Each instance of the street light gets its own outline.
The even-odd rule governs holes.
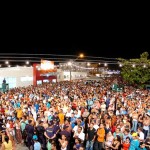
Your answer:
[[[84,58],[84,54],[82,53],[78,56],[77,57],[74,61],[75,61],[80,58]]]
[[[69,67],[70,73],[70,82],[71,80],[71,70],[72,62],[68,62],[67,65],[71,67]],[[77,58],[72,61],[74,62],[79,58],[84,58],[84,54],[82,52]]]
[[[72,62],[68,62],[69,69],[70,73],[70,83],[71,81],[71,68]]]
[[[84,54],[82,52],[79,56],[80,58],[84,58]]]

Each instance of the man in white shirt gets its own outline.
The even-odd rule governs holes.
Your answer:
[[[73,110],[69,107],[65,116],[67,117],[71,117],[71,115],[73,112]]]
[[[82,126],[78,127],[77,131],[75,132],[73,137],[76,138],[77,138],[81,139],[82,143],[85,139],[85,135],[82,131],[82,127],[80,127]]]
[[[104,101],[103,101],[101,105],[101,111],[104,111],[105,113],[106,109],[106,105]]]
[[[139,139],[141,142],[144,141],[144,133],[142,132],[143,130],[140,126],[138,129]]]

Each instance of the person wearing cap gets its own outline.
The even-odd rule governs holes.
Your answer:
[[[39,124],[36,128],[37,133],[39,140],[39,141],[41,144],[43,149],[46,148],[46,140],[44,134],[45,130],[43,126],[43,120],[42,122],[40,119]]]
[[[41,145],[39,141],[38,143],[38,139],[37,135],[34,135],[32,139],[33,139],[34,143],[33,148],[34,146],[34,150],[41,150]]]
[[[138,139],[138,135],[135,131],[132,135],[132,140],[130,144],[129,150],[136,150],[137,149],[138,150],[138,148],[140,144],[139,140]]]
[[[48,129],[47,127],[44,134],[46,137],[46,138],[51,139],[55,139],[56,138],[56,134],[54,130],[54,125],[53,121],[50,121],[48,125]]]

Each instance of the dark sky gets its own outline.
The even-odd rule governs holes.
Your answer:
[[[54,47],[33,47],[25,48],[21,47],[17,48],[2,48],[0,53],[19,53],[36,54],[50,54],[73,55],[77,55],[84,52],[85,56],[94,56],[103,57],[116,58],[120,57],[125,58],[134,58],[139,57],[141,53],[146,51],[150,52],[150,48],[140,47],[122,47],[124,46],[116,47],[102,47],[98,45],[92,45],[88,46],[88,42],[87,45],[83,46],[79,45],[80,46],[74,45],[69,47],[68,45],[60,47],[58,43],[58,46]]]

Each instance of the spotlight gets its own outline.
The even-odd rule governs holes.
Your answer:
[[[107,66],[109,64],[105,63],[104,66]]]
[[[119,67],[122,67],[122,64],[119,64]]]
[[[27,66],[29,63],[29,61],[26,61]]]
[[[5,61],[5,64],[9,64],[9,62],[7,61]]]

